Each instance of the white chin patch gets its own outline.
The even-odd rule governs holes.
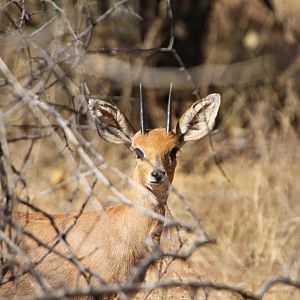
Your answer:
[[[159,181],[154,178],[154,177],[150,175],[147,180],[147,185],[151,186],[152,187],[157,187],[166,185],[168,182],[167,177],[164,178]]]

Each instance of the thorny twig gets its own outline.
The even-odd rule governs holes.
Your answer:
[[[269,290],[273,286],[277,284],[282,284],[297,288],[300,288],[300,281],[294,281],[288,278],[282,277],[275,277],[265,282],[259,289],[256,293],[252,293],[238,287],[223,284],[219,284],[208,281],[193,281],[173,280],[163,281],[155,283],[137,284],[139,283],[130,283],[130,285],[116,286],[105,286],[101,288],[93,288],[77,290],[68,290],[70,291],[61,290],[40,298],[34,298],[34,300],[53,300],[60,299],[64,297],[69,298],[77,296],[86,296],[91,295],[95,297],[103,295],[125,292],[125,293],[143,290],[148,290],[161,288],[184,287],[188,287],[194,289],[201,289],[208,288],[214,290],[220,290],[230,292],[239,295],[242,299],[246,300],[250,299],[255,300],[262,300],[264,296]]]
[[[69,298],[76,296],[92,296],[96,297],[114,293],[177,287],[190,288],[194,290],[202,289],[221,290],[231,292],[239,295],[244,299],[250,299],[261,300],[264,296],[274,285],[283,284],[300,289],[300,283],[291,279],[287,270],[282,277],[272,278],[264,282],[258,290],[254,293],[238,287],[206,281],[167,280],[144,284],[137,282],[138,277],[152,265],[164,258],[170,258],[170,263],[175,260],[188,260],[200,248],[215,241],[207,236],[201,218],[195,213],[186,200],[174,187],[170,187],[170,192],[174,193],[183,204],[201,231],[195,242],[187,247],[180,239],[179,246],[173,251],[166,251],[162,248],[151,245],[152,253],[148,256],[137,266],[129,280],[123,285],[112,286],[104,285],[100,288],[66,290],[55,290],[37,273],[36,268],[48,255],[53,253],[74,265],[80,274],[84,276],[88,283],[93,276],[102,282],[98,275],[93,273],[81,263],[84,258],[76,256],[67,241],[67,237],[76,225],[87,205],[94,196],[93,189],[98,181],[109,189],[121,203],[134,207],[149,216],[165,223],[165,227],[174,227],[178,230],[182,229],[194,233],[194,228],[182,223],[160,215],[150,210],[135,204],[125,197],[104,174],[105,169],[113,171],[122,181],[131,185],[138,184],[107,162],[97,151],[77,130],[81,125],[72,125],[72,121],[59,112],[63,110],[79,115],[80,111],[70,105],[51,103],[43,95],[57,84],[61,84],[71,97],[80,99],[82,105],[86,104],[83,94],[71,77],[72,73],[80,63],[80,59],[87,53],[92,53],[87,48],[97,25],[107,20],[112,13],[124,5],[132,15],[139,19],[139,15],[133,11],[126,0],[119,1],[105,12],[96,18],[92,17],[88,7],[86,9],[88,16],[88,25],[81,31],[75,30],[64,9],[53,0],[44,0],[54,9],[55,15],[38,28],[28,34],[27,48],[38,53],[37,68],[30,67],[30,78],[26,76],[15,77],[2,58],[0,58],[0,69],[4,78],[0,78],[0,86],[10,86],[13,94],[8,102],[15,105],[4,113],[0,110],[0,178],[2,194],[0,240],[1,246],[0,251],[1,269],[5,262],[4,251],[5,247],[9,248],[11,253],[17,254],[26,265],[20,266],[18,261],[11,255],[6,254],[12,265],[20,268],[16,274],[0,277],[0,286],[28,273],[32,274],[38,295],[37,300]],[[9,155],[9,145],[20,141],[25,142],[33,142],[45,138],[51,138],[61,149],[66,143],[69,147],[63,150],[66,159],[76,166],[75,152],[87,169],[73,178],[84,183],[87,195],[77,214],[74,215],[73,222],[62,231],[58,228],[52,216],[32,203],[15,196],[11,182],[16,186],[19,181],[27,185],[22,169],[32,153],[32,145],[28,151],[19,170],[11,163]],[[133,55],[142,54],[151,55],[165,53],[173,56],[187,81],[197,88],[190,73],[185,67],[182,59],[174,48],[175,30],[171,1],[167,0],[167,13],[170,26],[170,34],[167,46],[155,48],[101,48],[93,52],[115,55],[125,53]],[[50,243],[46,243],[30,232],[17,224],[11,215],[10,206],[17,203],[21,204],[42,215],[48,220],[49,224],[56,234],[55,238]],[[70,34],[70,39],[64,44],[52,53],[42,47],[33,39],[60,18],[62,18],[66,28],[65,33]],[[34,264],[19,245],[18,240],[6,235],[4,230],[6,226],[25,236],[46,250],[44,254]],[[25,106],[39,123],[35,125],[21,124],[17,126],[8,123],[6,120]],[[32,14],[25,9],[25,1],[12,1],[19,9],[21,13],[19,23],[10,18],[16,28],[24,27]],[[46,129],[48,133],[21,136],[7,137],[6,129],[15,127],[25,130],[37,130]],[[70,181],[66,181],[44,191],[46,193],[65,186]],[[68,252],[64,253],[55,248],[58,243],[63,243]],[[65,55],[71,47],[75,47],[75,55]],[[96,177],[91,184],[85,178],[91,174]],[[67,71],[63,64],[73,60],[71,67]],[[220,167],[212,144],[217,167]],[[49,83],[50,74],[54,74],[54,79]],[[64,138],[59,135],[59,129],[63,132]],[[30,53],[29,57],[30,63],[34,60]],[[95,166],[94,159],[99,165]],[[226,175],[221,167],[221,172]],[[10,177],[15,176],[14,181]]]

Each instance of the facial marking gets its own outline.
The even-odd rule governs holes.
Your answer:
[[[159,158],[157,155],[155,158],[155,168],[160,168],[160,164],[161,166]]]

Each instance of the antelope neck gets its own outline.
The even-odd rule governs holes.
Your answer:
[[[136,204],[144,207],[147,209],[149,209],[161,214],[163,207],[163,212],[164,210],[164,205],[166,204],[168,196],[168,192],[166,191],[155,191],[145,187],[140,186],[142,187],[133,187],[130,194],[130,199]]]

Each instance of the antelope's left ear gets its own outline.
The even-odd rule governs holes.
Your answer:
[[[213,128],[218,111],[220,104],[221,98],[219,94],[210,94],[205,98],[197,101],[183,114],[178,123],[176,127],[176,133],[179,143],[182,145],[187,141],[200,139],[209,133]]]

